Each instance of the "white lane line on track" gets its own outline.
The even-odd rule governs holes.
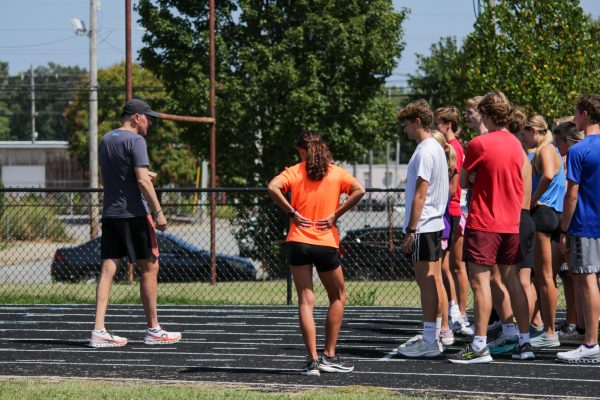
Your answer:
[[[126,361],[133,362],[151,362],[151,360],[149,359],[131,359],[131,358]],[[101,359],[102,362],[121,362],[124,360],[122,359]]]
[[[216,350],[235,350],[239,351],[250,350],[258,350],[261,348],[255,347],[214,347],[211,349]]]
[[[0,349],[0,353],[26,352],[45,353],[81,353],[98,354],[103,352],[112,353],[134,355],[146,355],[164,351],[167,355],[198,356],[233,356],[242,358],[247,357],[253,358],[276,357],[296,357],[300,359],[304,359],[305,355],[297,356],[287,354],[233,353],[205,352],[193,352],[177,351],[175,347],[168,349],[165,347],[158,348],[154,347],[139,347],[129,346],[126,351],[124,348],[97,349],[89,348],[81,349],[67,348],[45,349],[18,349],[14,348]],[[550,367],[561,368],[576,368],[580,369],[593,368],[600,369],[600,366],[596,364],[576,364],[560,363],[551,361],[547,362],[538,362],[498,361],[494,361],[492,365],[523,366]],[[388,363],[433,363],[451,365],[443,358],[433,360],[423,359],[394,358],[385,360],[374,358],[370,358],[345,356],[344,359],[355,361],[359,361],[373,363],[379,363],[383,366]],[[303,349],[303,345],[298,345],[298,349]],[[377,372],[385,374],[387,370]]]
[[[552,381],[580,383],[599,383],[597,379],[566,378],[558,377],[539,377],[523,376],[501,375],[479,375],[448,373],[414,372],[404,372],[386,371],[386,375],[403,376],[428,377],[467,378],[482,379],[509,380],[521,381],[525,380],[530,381]],[[222,367],[210,367],[215,372],[220,370],[226,372],[233,370],[240,371],[248,370],[255,371],[297,372],[299,372],[299,369],[247,366],[246,367],[236,366]],[[44,365],[63,365],[78,366],[103,365],[103,364],[86,363],[78,362],[64,362],[58,363],[46,361]],[[194,365],[167,365],[163,364],[160,368],[173,369],[186,369],[198,367]],[[38,361],[23,360],[18,361],[0,361],[0,364],[34,364]],[[352,374],[367,375],[381,375],[382,371],[359,371],[355,370]],[[132,367],[136,368],[145,367],[138,364],[121,363],[112,364],[113,367]],[[154,366],[147,366],[153,369]]]
[[[549,398],[575,398],[585,400],[598,398],[596,397],[574,396],[522,393],[498,392],[474,391],[442,389],[425,388],[385,387],[386,386],[377,388],[404,393],[425,393],[428,398],[432,395],[455,394],[465,395],[469,397],[480,396],[511,397],[540,398],[544,399]],[[212,384],[217,386],[235,389],[239,389],[239,385],[244,386],[261,388],[268,387],[274,390],[281,389],[289,389],[289,387],[308,389],[321,388],[325,389],[330,388],[340,388],[344,385],[304,384],[288,384],[247,382],[215,381],[196,381],[176,379],[152,379],[152,383],[170,385],[174,384],[189,385],[200,384],[198,385]],[[135,378],[116,378],[104,377],[100,378],[88,377],[75,377],[35,376],[34,378],[70,381],[76,379],[94,381],[116,381],[121,382],[125,381],[130,382],[144,383],[149,381],[147,379]],[[10,376],[0,376],[0,379],[28,379],[32,377],[16,376]]]

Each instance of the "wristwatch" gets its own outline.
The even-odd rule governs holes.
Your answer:
[[[288,216],[289,218],[293,218],[296,213],[297,210],[295,208],[293,209],[292,210],[288,212]]]
[[[408,227],[405,229],[406,233],[407,234],[416,233],[417,231],[417,229],[413,229],[413,228]]]

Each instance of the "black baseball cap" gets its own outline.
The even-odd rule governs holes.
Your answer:
[[[128,115],[141,114],[145,114],[152,117],[159,118],[160,114],[152,110],[148,104],[144,101],[139,99],[133,99],[126,103],[122,110],[121,117]]]

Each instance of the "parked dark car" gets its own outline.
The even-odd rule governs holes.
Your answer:
[[[157,238],[160,255],[160,266],[158,281],[165,282],[210,281],[210,253],[193,245],[174,235],[157,232]],[[78,246],[56,250],[51,267],[51,277],[56,281],[72,281],[96,279],[99,274],[101,262],[100,251],[100,238],[98,237]],[[217,280],[222,281],[245,280],[255,280],[257,271],[249,259],[235,256],[225,255],[217,253],[216,257],[217,269]],[[127,261],[124,257],[118,269],[116,280],[125,280],[127,276]],[[138,276],[139,272],[136,266]]]
[[[340,243],[339,251],[342,265],[344,269],[345,277],[350,280],[399,280],[414,279],[414,270],[409,259],[401,252],[400,248],[404,235],[401,228],[395,227],[390,230],[388,227],[370,227],[348,231]]]

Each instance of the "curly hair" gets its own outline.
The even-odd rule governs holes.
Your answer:
[[[515,107],[513,111],[510,115],[508,121],[508,125],[507,127],[510,132],[515,135],[519,133],[527,123],[527,117],[523,111],[519,108]]]
[[[513,110],[513,108],[510,102],[504,93],[500,91],[493,91],[485,95],[479,103],[477,107],[480,114],[484,114],[490,117],[490,118],[494,124],[500,127],[506,127],[509,122],[509,118]]]
[[[419,99],[406,105],[405,107],[401,109],[397,115],[397,119],[401,122],[407,120],[414,122],[418,118],[420,119],[422,127],[425,129],[431,129],[433,122],[433,113],[427,101],[423,99]]]
[[[326,143],[322,139],[321,135],[315,132],[302,132],[297,138],[295,144],[296,148],[306,150],[306,169],[309,180],[321,180],[327,173],[329,165],[333,159]]]

